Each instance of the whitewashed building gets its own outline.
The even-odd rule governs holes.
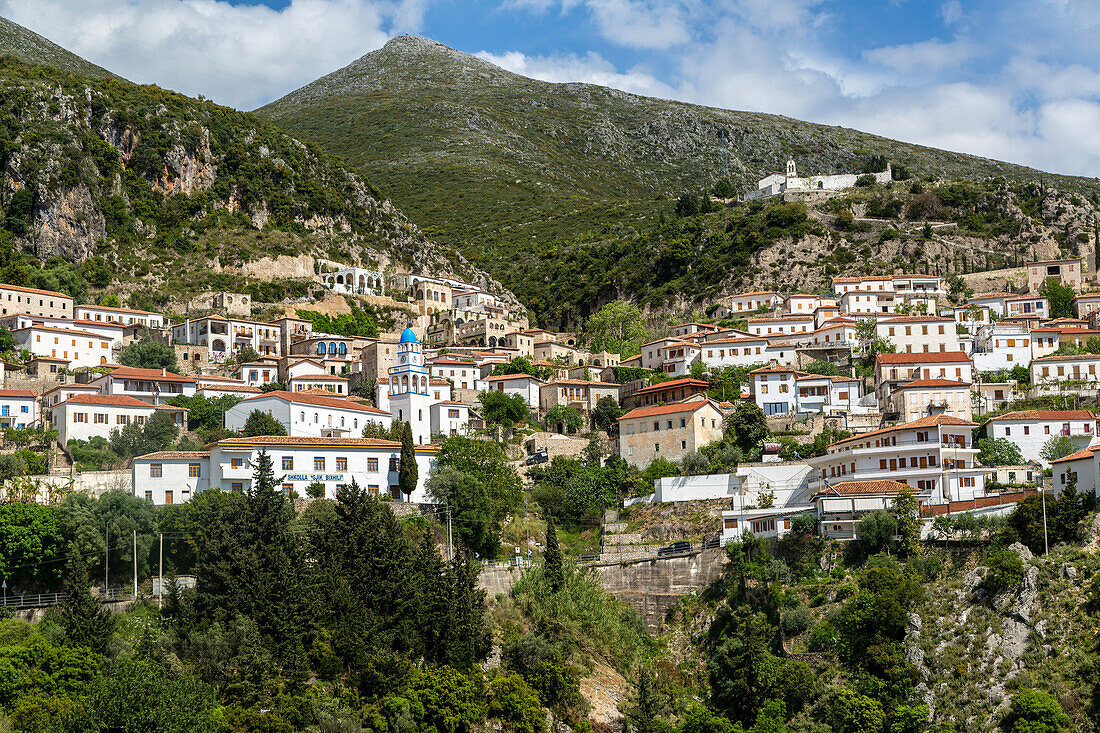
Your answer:
[[[990,418],[987,424],[987,433],[994,439],[1005,439],[1017,445],[1025,462],[1037,462],[1046,469],[1051,464],[1040,456],[1041,452],[1048,441],[1059,436],[1069,437],[1078,442],[1080,449],[1088,446],[1098,435],[1098,423],[1096,415],[1091,410],[1026,410],[1007,413]]]
[[[331,272],[327,272],[321,275],[322,282],[329,288],[335,292],[344,294],[381,295],[385,281],[384,275],[380,272],[366,268],[348,267]]]
[[[355,482],[371,495],[416,503],[432,503],[424,487],[433,469],[437,450],[431,446],[417,446],[415,450],[418,472],[417,488],[408,496],[398,490],[401,444],[397,442],[359,438],[338,438],[258,436],[226,439],[213,445],[209,453],[202,452],[179,454],[155,453],[133,459],[134,496],[149,498],[153,502],[167,503],[165,491],[180,492],[172,497],[173,503],[179,503],[207,488],[218,488],[224,491],[245,492],[250,490],[260,451],[265,451],[271,459],[275,477],[285,495],[305,497],[310,484],[319,483],[324,487],[324,498],[335,499],[337,488]]]
[[[359,437],[369,421],[388,429],[393,421],[390,413],[357,401],[326,395],[299,393],[277,390],[249,397],[227,410],[224,418],[226,430],[241,431],[253,411],[265,412],[282,424],[289,437]]]
[[[1045,356],[1033,360],[1030,366],[1033,391],[1036,395],[1054,394],[1084,390],[1094,390],[1100,388],[1100,378],[1097,373],[1100,366],[1100,355],[1092,354],[1067,354]]]
[[[71,439],[87,440],[93,437],[109,438],[112,430],[121,429],[132,422],[143,426],[156,411],[162,410],[171,415],[178,429],[187,429],[187,409],[165,405],[155,405],[129,396],[88,394],[74,396],[50,408],[51,425],[58,430],[58,442],[65,446]]]
[[[169,320],[162,314],[142,310],[94,305],[78,305],[73,308],[74,318],[103,323],[111,323],[125,326],[136,325],[144,326],[151,329],[160,329],[170,325]]]
[[[68,360],[70,368],[103,366],[112,362],[112,348],[111,341],[100,335],[80,330],[73,330],[41,325],[31,325],[12,331],[17,347],[39,356]]]
[[[190,397],[196,393],[197,385],[194,379],[160,369],[150,369],[122,366],[92,380],[90,384],[98,388],[100,394],[107,395],[132,397],[153,404],[162,404],[176,396]]]
[[[535,409],[539,407],[540,395],[540,389],[545,382],[535,377],[525,374],[512,374],[491,376],[482,379],[483,391],[498,391],[510,396],[519,395],[523,398],[528,407]]]
[[[911,422],[850,437],[832,444],[825,455],[807,460],[814,470],[810,479],[811,490],[816,493],[839,483],[849,481],[894,480],[903,482],[929,497],[929,503],[938,504],[984,496],[984,470],[975,463],[977,449],[972,445],[971,429],[977,425],[973,422],[946,415],[935,415]]]
[[[32,390],[0,389],[0,429],[20,429],[35,426],[41,418],[38,397]]]

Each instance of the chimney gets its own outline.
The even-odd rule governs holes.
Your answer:
[[[162,377],[166,376],[166,368],[162,367]]]

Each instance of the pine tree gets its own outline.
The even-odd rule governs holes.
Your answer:
[[[416,488],[418,480],[418,469],[415,457],[415,450],[410,422],[405,424],[402,440],[398,477],[398,485],[400,489],[406,496],[410,496]]]
[[[552,519],[547,522],[546,549],[544,557],[545,565],[545,573],[552,590],[557,593],[564,585],[564,572],[562,556],[556,535],[556,529]]]
[[[108,609],[91,595],[87,566],[83,558],[75,548],[71,549],[62,591],[68,595],[61,613],[61,624],[65,628],[68,641],[72,644],[86,646],[102,654],[114,630],[115,620]]]

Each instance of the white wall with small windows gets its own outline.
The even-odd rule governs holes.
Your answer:
[[[69,361],[69,368],[102,366],[112,362],[111,340],[101,335],[83,331],[56,328],[45,326],[32,326],[17,329],[12,332],[18,347],[38,356],[65,359]]]
[[[367,422],[374,422],[387,429],[393,421],[390,413],[353,401],[335,396],[331,397],[309,394],[299,394],[282,391],[275,391],[247,399],[228,409],[225,414],[225,426],[227,430],[241,431],[250,413],[256,410],[269,414],[283,425],[290,437],[360,437]]]
[[[431,430],[433,435],[453,436],[466,434],[469,423],[469,407],[462,403],[454,401],[438,402],[431,405]]]
[[[69,399],[50,408],[50,420],[53,427],[58,430],[58,442],[65,446],[71,439],[86,440],[96,436],[108,439],[112,430],[121,429],[132,422],[143,426],[157,410],[164,410],[173,416],[174,423],[181,428],[186,427],[186,409],[155,406],[130,397],[101,395],[75,395]]]
[[[0,390],[0,428],[24,428],[29,427],[39,422],[40,418],[39,402],[36,394],[29,390]]]
[[[163,451],[135,458],[131,468],[135,496],[159,505],[169,505],[186,503],[197,493],[209,488],[210,470],[209,453],[204,451]]]

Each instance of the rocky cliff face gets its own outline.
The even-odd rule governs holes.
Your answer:
[[[250,115],[160,90],[27,65],[8,58],[0,60],[0,205],[4,208],[3,229],[19,248],[44,260],[55,256],[77,263],[98,255],[121,276],[136,276],[160,284],[183,275],[168,263],[177,253],[234,264],[271,254],[293,257],[333,254],[350,263],[382,262],[437,275],[453,275],[488,284],[492,281],[458,255],[436,246],[374,187],[315,148],[299,142]],[[243,231],[282,231],[281,252],[206,252],[219,233]]]

